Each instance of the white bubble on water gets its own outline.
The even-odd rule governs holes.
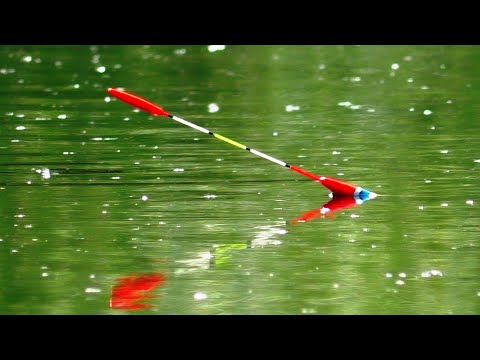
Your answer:
[[[177,49],[173,52],[177,55],[184,55],[187,51],[186,49],[182,48],[181,49]]]

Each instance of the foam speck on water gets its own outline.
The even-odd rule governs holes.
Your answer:
[[[436,277],[434,276],[441,277],[443,276],[443,273],[439,270],[434,270],[436,269],[432,270],[425,271],[421,273],[421,277],[425,278]]]
[[[51,177],[50,170],[47,168],[45,168],[41,170],[41,175],[43,179],[49,179]]]
[[[199,301],[204,300],[208,298],[207,294],[206,294],[202,292],[196,292],[193,297],[195,300]]]
[[[101,290],[97,288],[86,288],[85,291],[85,293],[97,293],[101,292]]]
[[[219,106],[215,103],[210,103],[208,106],[208,112],[211,113],[215,113],[219,111]]]
[[[224,45],[209,45],[208,47],[208,51],[211,52],[213,52],[225,50],[226,46]]]
[[[300,108],[300,106],[292,105],[287,105],[285,108],[285,109],[287,112],[298,111]]]

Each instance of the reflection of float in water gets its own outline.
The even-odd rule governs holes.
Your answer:
[[[251,248],[261,248],[267,246],[277,246],[282,244],[280,238],[289,232],[285,229],[286,221],[279,221],[274,224],[254,227],[257,230],[253,238],[248,240],[243,243],[232,243],[213,245],[209,251],[200,252],[191,258],[183,260],[176,260],[175,262],[177,267],[174,271],[175,275],[181,275],[202,269],[205,270],[215,266],[224,266],[230,263],[230,259],[236,252],[245,250]]]
[[[320,208],[311,210],[304,213],[299,217],[293,219],[291,223],[295,224],[310,221],[316,218],[321,217],[334,217],[333,213],[337,211],[343,210],[357,206],[363,204],[364,202],[374,198],[377,196],[375,193],[370,192],[369,196],[361,198],[356,196],[352,197],[348,196],[342,196],[334,195],[330,194],[331,200],[325,204]]]
[[[154,273],[150,274],[132,275],[116,279],[117,283],[111,290],[110,307],[114,309],[129,310],[137,310],[149,308],[150,305],[140,301],[155,297],[152,295],[147,293],[151,291],[156,287],[161,285],[165,281],[165,277],[159,273]]]

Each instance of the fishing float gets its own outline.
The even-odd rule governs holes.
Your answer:
[[[111,95],[132,106],[147,112],[154,116],[163,116],[168,117],[175,121],[190,127],[196,130],[214,137],[220,140],[244,150],[248,151],[267,160],[289,169],[299,174],[309,178],[321,184],[330,190],[337,196],[345,196],[358,198],[363,200],[376,198],[377,194],[367,190],[359,186],[330,177],[326,176],[318,176],[303,169],[280,160],[254,149],[248,147],[242,144],[183,119],[175,115],[170,114],[162,108],[148,100],[130,92],[117,88],[110,87],[106,91]]]

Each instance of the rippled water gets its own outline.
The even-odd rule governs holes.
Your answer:
[[[478,196],[480,156],[478,89],[480,47],[473,46],[229,46],[213,49],[206,46],[1,46],[0,51],[0,217],[0,314],[478,314],[480,293]],[[106,88],[122,87],[155,102],[173,114],[307,171],[348,181],[380,194],[362,204],[330,198],[328,189],[300,175],[167,118],[155,118],[108,96]]]

